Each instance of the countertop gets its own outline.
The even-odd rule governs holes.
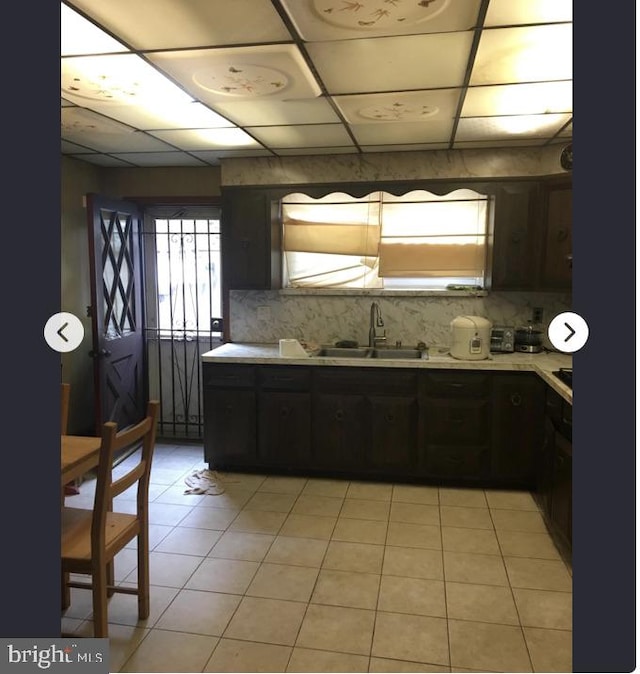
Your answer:
[[[241,343],[227,343],[201,355],[202,363],[238,363],[304,365],[318,367],[327,366],[389,368],[451,369],[506,371],[530,371],[536,373],[568,402],[572,404],[572,390],[551,373],[559,368],[572,368],[572,357],[568,354],[552,352],[543,352],[536,354],[515,353],[491,354],[487,360],[461,360],[453,358],[443,349],[429,349],[429,359],[358,358],[339,358],[321,357],[310,355],[306,357],[280,357],[278,344]]]

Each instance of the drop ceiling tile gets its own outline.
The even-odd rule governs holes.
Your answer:
[[[453,118],[420,122],[392,122],[376,124],[355,124],[350,127],[359,145],[376,145],[420,143],[445,143],[449,141],[453,126]]]
[[[281,149],[276,150],[279,156],[312,156],[317,155],[352,154],[357,154],[355,149],[352,145],[345,147],[309,147]]]
[[[484,30],[481,36],[470,80],[470,85],[532,82],[552,80],[567,80],[572,78],[572,24],[557,24],[541,26],[490,29]]]
[[[210,128],[233,127],[233,123],[200,103],[194,102],[188,102],[173,106],[159,106],[147,108],[98,102],[99,103],[88,103],[85,107],[126,124],[142,130],[147,130],[201,128]]]
[[[543,138],[519,138],[521,139],[505,140],[477,141],[463,141],[454,143],[453,148],[458,150],[467,149],[479,149],[499,147],[528,147],[544,145],[547,139]]]
[[[476,118],[467,118],[461,119],[458,125],[455,141],[502,140],[523,138],[547,138],[553,136],[572,116],[568,114],[549,114],[547,115],[530,115]]]
[[[453,87],[460,87],[463,82],[472,40],[472,32],[400,37],[389,37],[307,44],[307,49],[329,93],[333,95]]]
[[[141,167],[180,166],[204,166],[206,163],[184,152],[150,152],[146,153],[114,153],[114,157]]]
[[[362,145],[361,150],[366,153],[387,152],[391,151],[396,152],[419,151],[441,150],[445,150],[449,148],[449,142],[444,143],[429,143],[421,144],[415,143],[404,145]]]
[[[248,127],[247,131],[268,147],[281,149],[298,147],[311,148],[326,146],[348,146],[353,144],[342,124],[319,124],[317,125],[303,125],[260,127]]]
[[[93,151],[82,146],[74,143],[69,142],[63,139],[61,141],[61,150],[63,154],[73,154],[92,153]]]
[[[484,22],[484,27],[495,26],[561,22],[572,21],[573,13],[573,0],[526,0],[491,0]]]
[[[216,102],[215,107],[217,111],[240,126],[255,126],[326,123],[336,123],[340,121],[332,106],[325,98],[320,97],[314,99],[285,101],[261,99],[259,103],[245,101],[229,102]]]
[[[266,149],[256,148],[257,149],[243,150],[235,150],[221,149],[196,151],[190,153],[205,161],[210,163],[215,159],[239,157],[272,157],[273,153]]]
[[[572,108],[573,86],[571,80],[558,82],[472,87],[467,90],[461,114],[463,117],[523,114],[538,114],[550,112],[570,112]]]
[[[112,168],[121,167],[131,167],[131,164],[107,155],[99,154],[92,154],[70,155],[72,158],[99,166]]]
[[[160,52],[149,55],[149,60],[176,80],[198,100],[214,105],[218,102],[273,100],[316,98],[321,92],[320,88],[296,46],[292,44],[266,45],[225,49],[207,49],[176,52]]]
[[[169,149],[165,143],[142,132],[82,108],[75,107],[71,108],[61,108],[61,137],[66,140],[104,153],[131,151],[146,151],[165,150]]]
[[[73,0],[73,4],[138,50],[184,48],[253,43],[286,41],[292,38],[270,0],[181,0],[177,2],[172,0]]]
[[[452,119],[455,114],[460,94],[462,89],[441,89],[417,92],[398,92],[379,94],[368,94],[345,96],[334,96],[333,99],[347,121],[353,124],[362,124],[369,123],[379,126],[387,123],[402,122],[431,121],[435,119]]]
[[[360,0],[356,2],[348,2],[344,0],[282,0],[282,4],[304,41],[320,41],[350,39],[357,39],[365,37],[460,31],[472,28],[477,21],[480,2],[476,0],[431,0],[427,2],[404,2],[397,0]]]
[[[167,130],[149,131],[150,134],[184,151],[207,150],[214,148],[259,148],[259,144],[248,134],[239,128],[229,128],[209,129]]]

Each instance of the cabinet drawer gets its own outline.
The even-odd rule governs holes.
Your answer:
[[[431,445],[427,449],[426,469],[429,474],[445,477],[458,478],[476,478],[486,477],[489,471],[489,451],[487,447],[446,447]]]
[[[255,386],[255,368],[241,365],[227,364],[221,365],[206,365],[203,369],[203,379],[204,386],[213,387],[236,388],[249,388]]]
[[[425,373],[427,392],[427,396],[438,398],[456,398],[460,397],[473,398],[480,396],[488,396],[491,388],[490,385],[491,379],[489,374],[464,372],[446,371],[448,372],[431,372]]]
[[[317,392],[344,393],[366,395],[411,395],[417,393],[417,373],[410,371],[393,370],[384,368],[373,371],[361,368],[317,368],[319,371],[313,373]]]
[[[430,400],[427,407],[426,428],[428,442],[442,445],[475,444],[483,444],[488,441],[489,433],[489,401],[475,400],[449,400]]]
[[[310,389],[310,373],[309,369],[292,366],[286,367],[266,367],[259,370],[258,377],[261,388],[267,390],[281,390],[285,391],[289,390],[306,391]]]

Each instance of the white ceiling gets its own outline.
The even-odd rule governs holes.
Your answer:
[[[570,141],[572,130],[572,0],[211,0],[74,0],[62,2],[61,69],[61,153],[102,166],[215,166],[225,157],[272,156],[528,146]],[[143,70],[150,70],[168,92],[148,110],[137,104],[151,94],[151,85],[141,80]],[[79,25],[87,20],[107,33],[94,32],[84,45],[78,46]],[[175,89],[185,99],[175,108],[162,104]],[[124,68],[124,80],[107,79],[114,63]]]

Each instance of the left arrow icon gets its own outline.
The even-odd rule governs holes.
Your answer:
[[[67,352],[72,351],[78,347],[82,342],[84,338],[84,328],[82,323],[78,317],[73,314],[66,312],[61,312],[51,316],[47,321],[44,328],[44,336],[49,347],[58,352]]]
[[[65,322],[60,328],[57,332],[57,333],[60,337],[62,339],[66,342],[68,342],[69,341],[66,336],[65,337],[62,333],[68,326],[68,322]]]

